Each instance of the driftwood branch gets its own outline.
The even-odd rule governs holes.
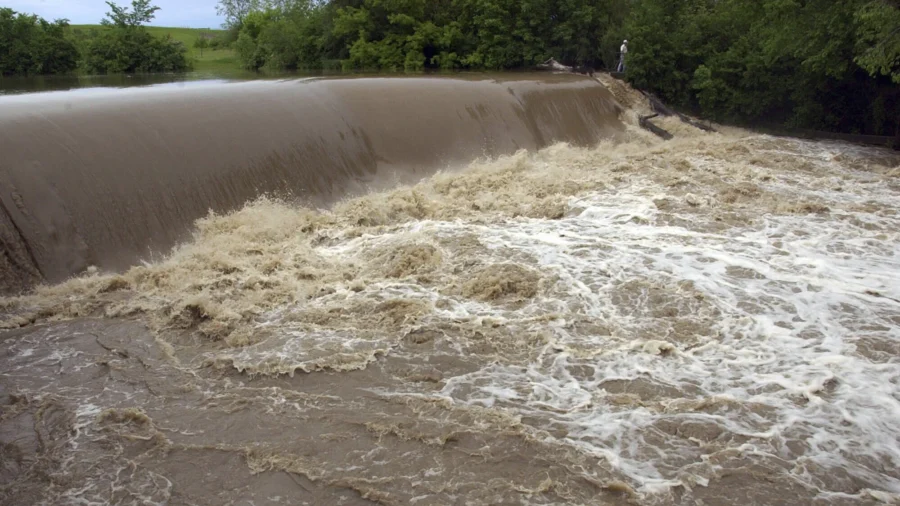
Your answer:
[[[537,64],[536,67],[539,70],[545,70],[583,74],[593,76],[594,74],[594,69],[586,66],[574,67],[561,64],[553,58],[551,58],[541,64]]]
[[[716,132],[716,130],[699,122],[693,120],[685,115],[673,110],[667,106],[653,94],[641,91],[649,100],[652,110],[657,113],[666,116],[676,116],[683,122],[702,130],[709,132]]]
[[[669,140],[673,138],[673,135],[667,131],[653,124],[649,120],[660,115],[658,114],[655,114],[647,116],[641,116],[639,119],[639,125],[643,128],[653,133],[661,138],[665,140]]]
[[[573,68],[569,66],[564,65],[558,62],[553,58],[551,58],[546,61],[542,63],[537,65],[537,68],[541,70],[550,70],[566,72],[572,72]]]

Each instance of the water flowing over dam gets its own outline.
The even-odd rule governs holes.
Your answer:
[[[508,155],[519,149],[535,150],[562,141],[586,147],[622,131],[618,108],[608,91],[594,80],[565,76],[524,76],[519,77],[326,79],[271,81],[19,96],[4,98],[0,105],[0,237],[7,251],[0,262],[0,292],[20,291],[40,281],[58,282],[91,266],[117,271],[166,251],[188,237],[195,220],[208,213],[233,210],[264,193],[294,198],[311,205],[325,205],[350,194],[416,180],[440,169],[461,167],[478,157]]]
[[[877,148],[765,135],[720,125],[711,133],[671,116],[651,119],[674,136],[666,141],[638,126],[653,110],[646,97],[606,74],[595,79],[558,76],[350,79],[218,84],[0,97],[0,232],[4,288],[21,294],[0,297],[0,504],[471,506],[507,505],[772,506],[878,506],[900,502],[900,154]]]

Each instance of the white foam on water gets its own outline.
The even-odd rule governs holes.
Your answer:
[[[440,395],[459,403],[501,409],[568,430],[564,441],[612,464],[648,493],[678,484],[705,483],[718,470],[711,454],[731,447],[745,458],[772,458],[784,463],[789,474],[821,495],[871,496],[865,488],[856,494],[836,490],[821,478],[838,469],[886,497],[900,494],[900,480],[886,471],[900,467],[900,443],[896,434],[900,415],[900,360],[862,353],[868,340],[896,343],[900,338],[900,256],[896,241],[883,238],[900,227],[896,212],[877,214],[845,208],[828,215],[760,214],[752,224],[709,233],[712,216],[690,212],[674,215],[683,226],[660,226],[653,199],[666,191],[647,182],[570,201],[570,208],[583,211],[560,220],[520,219],[480,226],[456,222],[416,224],[436,235],[475,233],[488,248],[522,253],[535,259],[540,272],[555,275],[557,282],[529,306],[516,312],[496,307],[496,314],[512,324],[525,315],[552,311],[594,319],[611,329],[609,335],[591,335],[544,323],[554,338],[539,359],[527,364],[492,364],[476,372],[448,379]],[[797,172],[786,182],[776,179],[765,187],[788,198],[805,195],[843,204],[873,202],[896,211],[900,201],[886,184],[861,173],[833,168],[848,179],[837,192],[820,185],[818,175]],[[671,298],[696,299],[696,304],[684,304],[670,320],[698,323],[699,335],[679,336],[652,316],[655,304],[672,304]],[[621,406],[610,401],[606,385],[613,381],[642,382],[650,392],[633,405]],[[699,426],[728,436],[706,442],[659,431],[660,422]],[[818,144],[805,147],[825,163],[833,156]],[[665,297],[655,301],[653,289]]]
[[[828,214],[759,213],[751,222],[716,228],[713,197],[693,197],[705,205],[678,211],[661,211],[654,201],[670,192],[647,176],[609,190],[570,199],[568,216],[558,220],[518,218],[499,222],[414,221],[317,250],[333,262],[365,261],[365,252],[400,243],[404,237],[451,238],[474,234],[486,249],[485,263],[530,262],[549,282],[533,300],[516,307],[468,299],[439,289],[402,280],[381,281],[355,293],[342,291],[320,297],[306,307],[334,307],[357,300],[402,298],[432,304],[429,322],[488,321],[511,328],[549,333],[551,339],[529,362],[495,361],[474,372],[446,378],[439,396],[460,405],[483,406],[533,420],[538,429],[565,429],[557,441],[605,461],[634,482],[641,493],[650,494],[681,485],[704,485],[722,469],[716,456],[728,453],[727,461],[771,459],[799,483],[826,497],[898,497],[900,481],[892,471],[900,465],[897,422],[900,418],[900,359],[870,349],[874,344],[900,342],[900,268],[898,195],[884,179],[844,167],[833,161],[841,146],[790,141],[793,152],[769,151],[813,160],[815,170],[779,171],[758,184],[763,190],[790,202],[813,199],[834,207]],[[341,333],[291,329],[284,310],[270,315],[267,324],[279,327],[282,337],[231,353],[234,367],[248,370],[262,363],[305,361],[390,348],[397,338],[353,327]],[[569,324],[576,320],[592,321],[609,332],[585,331]],[[695,163],[712,171],[725,161],[704,159]],[[530,320],[551,313],[555,319]]]
[[[416,221],[385,227],[316,250],[332,264],[365,264],[371,252],[415,241],[436,244],[474,235],[486,250],[478,260],[483,264],[523,263],[541,273],[543,284],[537,296],[518,304],[469,299],[441,284],[416,283],[407,278],[382,280],[354,290],[341,288],[296,307],[286,307],[265,315],[258,328],[274,328],[276,336],[246,348],[225,351],[213,357],[241,370],[260,373],[363,368],[380,354],[391,353],[412,322],[400,322],[389,331],[367,327],[365,318],[341,328],[291,323],[291,312],[359,307],[360,301],[379,302],[395,299],[420,302],[431,309],[417,325],[464,322],[504,327],[515,333],[536,332],[550,337],[537,351],[492,360],[472,373],[444,376],[439,398],[460,405],[501,410],[535,426],[557,444],[568,445],[611,465],[646,495],[681,486],[706,486],[727,463],[776,462],[779,469],[822,497],[900,499],[898,424],[900,417],[900,358],[883,351],[900,342],[900,197],[887,179],[842,165],[835,157],[854,151],[842,145],[767,140],[772,146],[753,151],[760,156],[788,157],[808,165],[773,169],[744,165],[736,172],[752,178],[760,190],[785,202],[821,202],[831,210],[823,213],[768,212],[764,206],[750,220],[717,227],[717,196],[683,195],[685,206],[661,210],[656,199],[672,197],[672,191],[648,174],[631,174],[626,185],[570,199],[567,215],[560,219]],[[727,159],[692,156],[689,163],[711,173],[728,174]],[[408,392],[380,392],[387,396],[423,396],[411,386]],[[471,272],[454,273],[459,283]]]

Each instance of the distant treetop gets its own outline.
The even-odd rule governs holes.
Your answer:
[[[161,9],[157,6],[150,6],[150,0],[133,0],[131,12],[129,12],[128,7],[121,7],[110,1],[105,1],[111,10],[100,23],[106,26],[113,26],[125,28],[132,28],[144,25],[154,19],[156,11]]]

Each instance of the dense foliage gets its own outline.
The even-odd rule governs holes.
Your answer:
[[[635,3],[626,27],[630,38],[628,78],[639,87],[654,91],[670,102],[701,111],[705,115],[721,120],[775,124],[858,133],[893,135],[900,131],[900,6],[894,0],[642,0]]]
[[[282,0],[277,2],[254,0],[221,0],[220,10],[239,31],[237,48],[246,67],[280,69],[338,67],[360,70],[421,70],[427,68],[458,69],[507,69],[533,65],[552,57],[580,64],[598,65],[614,58],[629,0],[333,0],[326,2],[307,0]]]
[[[129,30],[113,29],[111,30],[96,30],[84,46],[81,66],[85,72],[94,74],[119,73],[175,72],[187,70],[186,48],[180,43],[171,39],[154,37],[143,30]]]
[[[71,72],[76,68],[78,53],[75,45],[65,37],[66,20],[49,22],[36,16],[19,13],[7,8],[0,8],[0,76],[21,75],[51,74]]]
[[[0,76],[70,73],[78,68],[88,73],[124,73],[182,71],[188,69],[187,50],[182,44],[169,38],[152,37],[143,26],[152,19],[158,7],[150,5],[150,0],[133,0],[131,9],[108,2],[110,9],[100,28],[88,31],[76,30],[67,35],[67,21],[48,22],[36,16],[17,13],[10,9],[0,8]]]
[[[83,45],[83,53],[82,68],[89,73],[122,73],[183,71],[188,68],[187,49],[179,42],[173,40],[169,37],[163,38],[154,37],[146,31],[143,25],[152,20],[158,8],[149,4],[150,0],[133,0],[131,11],[111,2],[107,2],[111,10],[102,22],[103,28],[93,31]]]

